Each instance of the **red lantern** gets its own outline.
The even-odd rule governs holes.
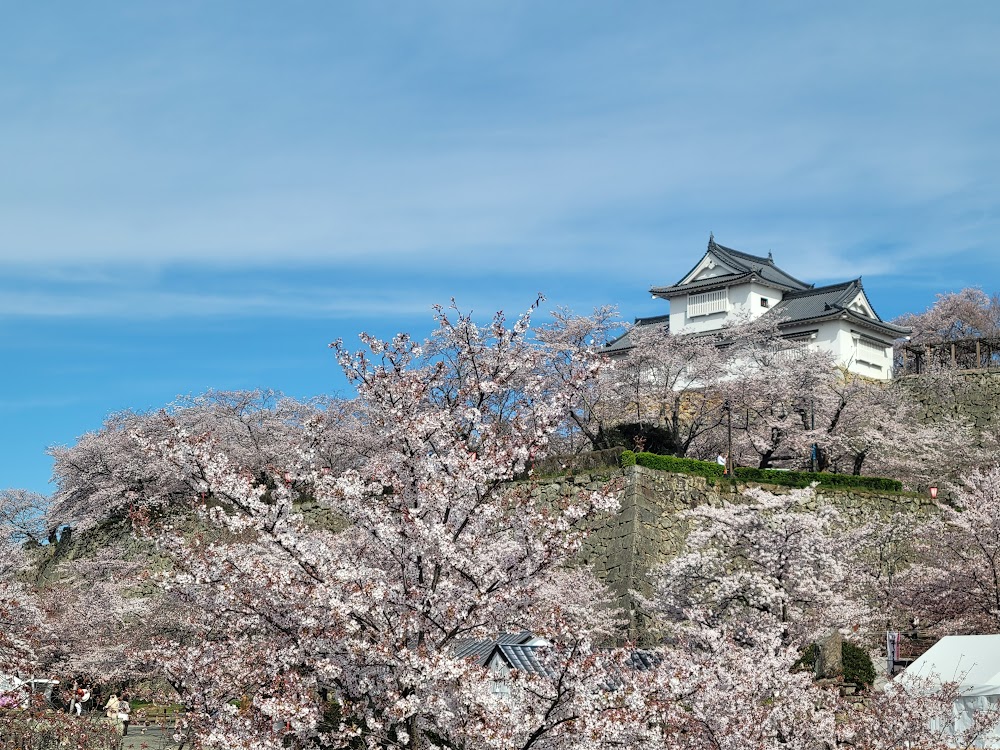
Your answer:
[[[938,489],[936,486],[930,486],[929,491],[931,499],[937,499]]]

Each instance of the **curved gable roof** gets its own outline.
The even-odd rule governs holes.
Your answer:
[[[753,255],[720,245],[714,241],[714,235],[710,235],[706,252],[698,262],[676,283],[670,286],[652,287],[649,291],[655,296],[668,297],[689,292],[701,288],[726,286],[746,281],[754,277],[766,284],[787,291],[811,289],[811,285],[797,279],[776,266],[770,254],[766,257]],[[728,268],[733,269],[733,273],[717,276],[702,280],[686,281],[708,256],[712,256]]]
[[[863,324],[895,336],[907,335],[909,330],[884,321],[877,314],[865,295],[861,279],[857,279],[832,285],[788,293],[768,314],[782,317],[781,325],[785,326],[844,316],[859,324]],[[859,295],[863,296],[867,305],[872,312],[873,318],[851,310],[849,306]]]

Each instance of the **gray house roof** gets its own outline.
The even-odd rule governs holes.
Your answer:
[[[456,656],[474,658],[477,664],[485,668],[489,667],[495,656],[499,655],[511,669],[528,673],[554,677],[555,673],[538,658],[538,651],[542,646],[529,644],[536,639],[533,633],[526,631],[516,634],[502,633],[498,638],[481,640],[471,639],[459,642],[454,649]],[[662,659],[655,651],[636,650],[629,653],[623,665],[625,669],[635,671],[647,671],[659,665]],[[608,672],[608,678],[605,684],[606,689],[615,690],[621,683],[621,676],[613,669]]]
[[[859,278],[847,282],[799,291],[786,293],[781,301],[766,314],[782,317],[779,327],[783,328],[844,317],[859,325],[873,329],[895,338],[909,334],[910,330],[881,320],[873,308],[874,318],[863,315],[847,307],[863,290],[861,279]]]
[[[457,657],[474,659],[479,666],[488,667],[495,656],[499,655],[511,669],[542,675],[551,675],[551,673],[538,657],[539,644],[530,644],[536,637],[526,630],[516,634],[504,633],[497,638],[480,640],[472,639],[461,641],[455,645],[454,652]]]
[[[611,356],[624,353],[631,349],[633,345],[629,337],[629,333],[626,332],[610,342],[601,351]],[[664,334],[669,334],[669,314],[644,318],[635,317],[634,325],[639,326],[654,325],[658,324],[662,325]]]
[[[655,287],[650,288],[651,294],[665,298],[686,294],[697,289],[729,286],[756,278],[770,286],[789,291],[809,289],[813,287],[793,277],[776,266],[770,254],[766,257],[753,255],[720,245],[710,236],[706,252],[698,262],[675,285]],[[726,265],[735,270],[732,273],[683,284],[682,283],[709,254],[713,255]]]
[[[526,630],[516,634],[508,633],[502,633],[495,639],[469,639],[458,641],[453,649],[456,657],[463,658],[470,657],[476,659],[483,667],[487,664],[496,648],[501,645],[521,645],[527,643],[533,639],[534,635]]]

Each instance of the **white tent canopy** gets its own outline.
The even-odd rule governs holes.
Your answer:
[[[974,714],[978,711],[995,709],[1000,703],[1000,634],[993,635],[945,636],[914,662],[900,678],[902,683],[932,689],[946,683],[958,684],[959,696],[953,705],[952,732],[961,733],[972,727]],[[979,736],[974,746],[988,748],[1000,748],[1000,727]]]

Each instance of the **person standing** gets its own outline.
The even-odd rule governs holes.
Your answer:
[[[127,697],[123,694],[119,702],[118,717],[121,723],[123,736],[127,736],[130,719],[130,703]]]
[[[112,718],[117,720],[117,716],[120,706],[120,702],[116,694],[112,693],[104,707],[104,709],[108,718]]]

